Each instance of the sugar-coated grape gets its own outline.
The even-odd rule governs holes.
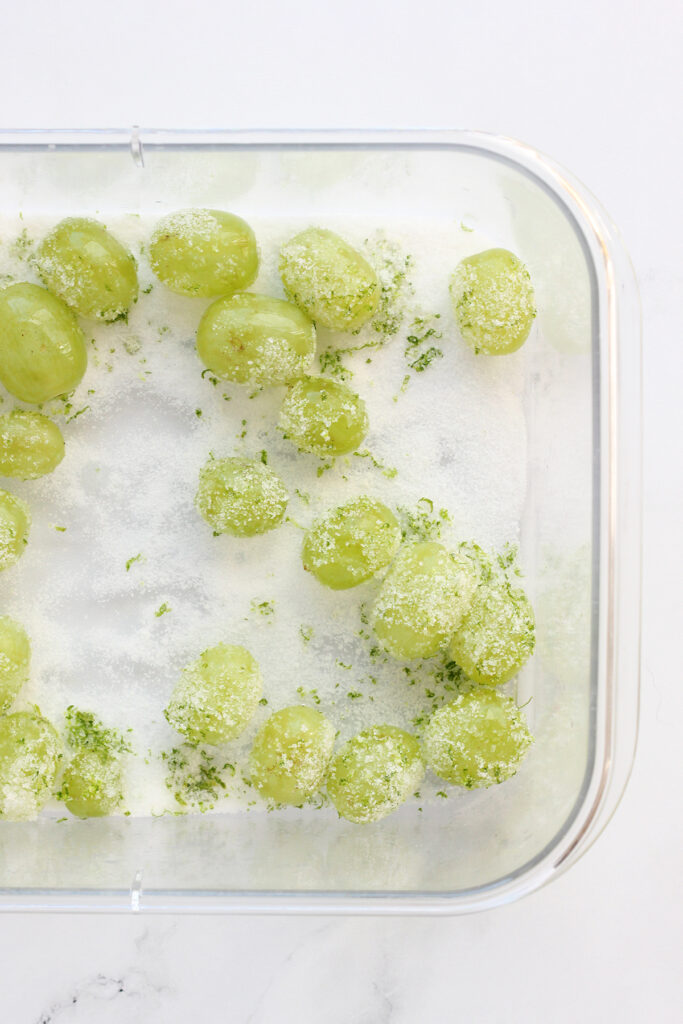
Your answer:
[[[17,712],[0,718],[0,816],[12,820],[24,820],[34,818],[50,797],[55,783],[62,753],[61,743],[55,729],[46,719],[34,712]]]
[[[280,273],[287,294],[317,324],[342,332],[356,330],[366,323],[377,309],[380,293],[380,286],[374,270],[361,254],[333,231],[311,227],[294,237],[282,247],[280,258]]]
[[[13,396],[27,403],[40,404],[74,390],[84,375],[87,364],[85,339],[73,313],[65,303],[44,288],[28,283],[17,283],[0,291],[0,332],[2,339],[0,350],[0,381]]]
[[[283,384],[303,375],[310,367],[314,357],[316,344],[316,331],[310,320],[293,303],[259,294],[240,293],[216,300],[205,312],[200,322],[197,334],[197,351],[202,362],[219,377],[236,382],[268,385]]]
[[[9,617],[3,615],[0,619],[0,714],[8,710],[28,677],[30,661],[30,641],[23,627]]]
[[[264,533],[277,527],[282,521],[287,507],[288,497],[287,489],[278,475],[262,462],[242,457],[229,457],[221,459],[210,459],[200,471],[199,486],[195,501],[199,512],[216,533],[226,533],[242,537],[251,536]]]
[[[321,458],[340,455],[354,451],[362,442],[368,430],[368,421],[365,403],[352,389],[340,382],[317,376],[308,376],[296,381],[290,388],[283,402],[280,415],[279,424],[284,436],[295,444],[299,450],[317,455]]]
[[[332,761],[327,782],[327,791],[339,815],[357,824],[378,821],[393,811],[417,789],[423,779],[425,770],[418,741],[408,733],[393,726],[375,726],[360,733],[347,742]]]
[[[513,677],[532,655],[535,644],[535,626],[533,609],[524,591],[512,585],[503,574],[491,573],[485,575],[474,594],[471,605],[458,626],[449,646],[450,657],[476,682],[491,686],[501,685]]]
[[[41,277],[49,290],[62,299],[80,315],[109,322],[124,318],[138,297],[138,285],[136,263],[131,253],[99,222],[85,218],[67,218],[56,225],[43,241],[38,251],[38,266]]]
[[[302,554],[304,568],[313,573],[320,582],[333,589],[346,589],[363,583],[392,561],[401,543],[401,529],[394,515],[384,504],[369,497],[360,497],[334,509],[316,522],[306,534]]]
[[[239,736],[247,726],[255,711],[262,693],[262,677],[256,660],[244,647],[222,643],[205,651],[185,669],[173,693],[165,712],[169,724],[192,742],[217,745]]]
[[[0,489],[0,571],[4,570],[17,562],[22,555],[27,544],[30,527],[30,511],[28,505],[20,499],[6,491]]]
[[[69,762],[64,771],[60,792],[60,796],[68,810],[77,817],[98,817],[110,815],[120,806],[123,800],[123,788],[122,767],[120,758],[97,750],[85,748],[77,751]]]
[[[462,553],[451,555],[440,543],[428,541],[406,545],[402,548],[384,580],[373,609],[373,627],[382,647],[396,658],[409,659],[432,657],[446,646],[470,604],[478,581],[478,569],[474,560]]]
[[[335,728],[322,713],[305,706],[291,706],[274,713],[261,728],[254,741],[250,756],[250,778],[263,797],[277,803],[300,805],[320,788],[332,754],[335,737]]]
[[[468,788],[488,787],[506,780],[515,774],[532,740],[523,716],[513,700],[489,688],[479,688],[460,695],[432,715],[425,729],[424,748],[427,765],[435,774],[449,782]]]
[[[184,209],[168,215],[156,227],[150,242],[150,261],[155,274],[170,290],[183,295],[208,297],[231,294],[249,287],[256,278],[259,261],[255,236],[248,224],[238,216],[224,211],[212,209]]]
[[[456,320],[462,337],[475,352],[495,355],[511,353],[520,348],[528,336],[536,314],[533,288],[528,270],[522,261],[508,250],[495,248],[464,258],[455,270],[450,285],[450,293]]]
[[[64,457],[65,448],[63,436],[58,426],[46,416],[40,413],[21,409],[16,409],[0,417],[0,476],[24,479],[35,479],[53,471]]]

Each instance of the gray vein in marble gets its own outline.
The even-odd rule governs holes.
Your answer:
[[[69,1022],[84,1021],[90,1024],[98,1007],[116,1002],[122,1006],[121,1012],[125,1017],[117,1015],[115,1019],[130,1021],[129,1012],[136,1010],[145,1015],[158,1008],[162,996],[173,991],[170,985],[156,984],[146,972],[135,967],[131,967],[120,975],[114,976],[98,974],[77,984],[68,996],[55,1002],[35,1020],[35,1024],[69,1024]],[[139,951],[149,937],[146,929],[135,941]]]
[[[295,946],[280,963],[273,973],[269,981],[258,997],[249,1015],[245,1020],[245,1024],[257,1024],[261,1021],[267,1024],[268,1018],[261,1017],[261,1012],[272,990],[292,961],[306,955],[311,946],[317,946],[320,939],[334,928],[335,922],[326,922],[321,927],[317,928]]]
[[[372,987],[377,999],[377,1004],[371,1015],[368,1018],[368,1024],[390,1024],[393,1013],[393,1005],[386,992],[377,981],[374,981]]]
[[[90,996],[98,1000],[111,1001],[121,995],[127,995],[123,978],[114,978],[99,974],[95,978],[78,985],[72,995],[61,1001],[53,1004],[49,1009],[38,1018],[35,1024],[53,1024],[56,1020],[64,1020],[63,1013],[78,1005],[81,1000]]]

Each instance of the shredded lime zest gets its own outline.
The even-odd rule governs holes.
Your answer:
[[[299,686],[296,691],[302,699],[311,700],[314,704],[319,705],[321,702],[317,689],[305,690],[303,686]]]
[[[353,371],[344,365],[343,359],[344,353],[350,350],[342,350],[333,347],[329,347],[319,353],[319,364],[321,373],[329,376],[333,376],[344,382],[350,379],[353,375]]]
[[[260,601],[254,598],[251,602],[251,609],[252,613],[261,615],[265,617],[270,617],[274,615],[275,611],[275,601],[267,600]]]
[[[34,264],[36,260],[36,241],[30,237],[27,229],[23,228],[20,234],[10,246],[10,253],[12,257],[20,261],[30,264]]]
[[[234,765],[201,747],[188,744],[184,744],[169,751],[162,752],[161,757],[167,768],[166,786],[172,793],[175,800],[182,808],[198,810],[202,813],[213,808],[220,797],[227,795],[227,780],[235,775]]]
[[[113,728],[106,727],[98,717],[91,712],[78,709],[73,705],[69,705],[65,711],[66,731],[66,738],[68,746],[75,750],[86,749],[95,751],[102,755],[110,757],[125,753],[132,753],[132,748],[121,732]]]
[[[437,322],[440,318],[440,313],[431,315],[416,316],[411,325],[410,332],[406,339],[405,355],[409,368],[418,373],[424,372],[434,361],[443,357],[443,351],[431,343],[432,339],[437,340],[442,339],[442,333],[438,328]]]
[[[452,521],[449,511],[445,507],[435,511],[434,502],[427,497],[421,497],[413,509],[403,506],[398,506],[398,514],[404,540],[419,541],[431,541],[440,539],[444,527]]]
[[[381,471],[383,476],[384,476],[388,479],[393,479],[398,475],[398,470],[394,467],[387,467],[382,461],[378,459],[368,450],[361,450],[353,453],[354,456],[360,458],[368,459],[373,466]]]

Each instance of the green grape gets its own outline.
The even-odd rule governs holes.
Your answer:
[[[428,767],[437,775],[449,782],[469,789],[490,786],[504,781],[515,774],[532,740],[523,716],[513,700],[487,688],[481,688],[460,695],[432,715],[425,729],[424,740],[425,759]]]
[[[53,471],[63,459],[65,450],[64,439],[58,426],[47,417],[40,413],[19,409],[15,409],[0,417],[0,475],[7,477],[14,477],[25,480],[38,478]]]
[[[208,297],[231,294],[249,287],[257,276],[259,261],[255,236],[248,224],[239,217],[224,211],[209,209],[185,209],[170,214],[157,225],[150,242],[150,261],[154,273],[170,290],[183,295]]]
[[[237,536],[244,537],[262,534],[279,526],[283,519],[288,501],[288,493],[282,480],[262,462],[242,457],[231,457],[222,459],[210,459],[200,471],[198,492],[194,501],[201,515],[217,534],[227,533]]]
[[[360,733],[347,742],[332,762],[327,781],[327,792],[340,816],[358,824],[377,821],[389,814],[407,799],[419,786],[424,776],[424,767],[418,741],[408,733],[393,726],[375,726]]]
[[[523,590],[512,586],[502,573],[497,575],[492,572],[485,574],[474,595],[471,605],[458,626],[450,644],[449,655],[476,682],[491,686],[498,686],[508,681],[519,671],[533,653],[535,642],[535,628],[533,608]]]
[[[28,506],[25,502],[6,491],[0,489],[0,571],[14,565],[22,555],[27,544],[30,527],[30,511]]]
[[[261,728],[254,741],[250,756],[250,768],[251,780],[265,798],[281,804],[300,805],[319,789],[331,757],[335,738],[335,728],[321,712],[304,706],[291,706],[274,713]]]
[[[383,503],[367,497],[361,497],[337,507],[315,523],[305,536],[302,555],[304,569],[313,573],[320,582],[335,590],[351,588],[366,581],[392,561],[401,543],[401,529],[392,512]]]
[[[62,753],[60,740],[53,726],[38,714],[33,712],[17,712],[0,718],[0,816],[12,820],[24,820],[34,818],[50,797],[55,783]]]
[[[201,361],[219,377],[240,383],[273,385],[286,383],[304,374],[310,367],[314,357],[316,344],[316,328],[299,309],[292,303],[262,295],[249,293],[239,293],[216,300],[205,312],[200,322],[197,334],[197,350]]]
[[[244,730],[253,716],[262,693],[262,678],[257,662],[244,647],[221,643],[204,651],[200,657],[186,667],[165,711],[165,715],[170,725],[193,743],[220,744],[239,736]]]
[[[65,303],[45,289],[29,283],[19,283],[0,290],[0,331],[2,338],[0,349],[0,380],[9,392],[21,401],[34,404],[41,404],[51,399],[73,391],[84,375],[87,364],[85,339],[73,313]]]
[[[7,712],[23,685],[28,679],[30,659],[30,641],[23,627],[7,616],[1,616],[0,621],[0,713]]]
[[[450,293],[456,320],[462,337],[475,352],[496,355],[511,353],[520,348],[528,336],[536,314],[533,289],[528,269],[513,253],[503,249],[490,249],[462,260],[454,272],[450,286]]]
[[[38,251],[38,269],[46,287],[84,317],[110,322],[125,318],[138,296],[138,286],[136,264],[132,254],[99,222],[84,218],[67,218],[59,223],[45,238]]]
[[[364,401],[353,391],[343,383],[317,376],[307,376],[297,381],[290,387],[282,405],[279,423],[285,437],[293,442],[299,450],[314,454],[322,458],[344,454],[354,451],[362,442],[368,430],[368,420]]]
[[[122,767],[120,759],[97,750],[83,748],[76,752],[65,769],[61,787],[60,796],[68,810],[74,815],[81,818],[106,816],[112,814],[123,802],[123,788]]]
[[[434,542],[421,542],[403,546],[383,583],[373,608],[373,627],[382,647],[396,658],[409,659],[432,657],[447,645],[472,599],[478,580],[478,569],[475,562],[465,554],[451,555],[441,544]]]
[[[294,237],[282,247],[279,268],[285,290],[294,302],[316,323],[337,331],[345,332],[357,330],[371,318],[379,304],[380,286],[374,270],[360,253],[332,231],[311,227]]]

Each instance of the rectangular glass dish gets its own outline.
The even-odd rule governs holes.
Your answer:
[[[519,531],[521,559],[536,609],[537,653],[520,677],[518,699],[531,700],[535,748],[517,777],[494,790],[467,792],[457,799],[408,807],[372,826],[356,826],[328,814],[273,813],[70,821],[67,829],[49,819],[23,823],[0,822],[0,907],[7,910],[125,910],[214,912],[457,913],[492,907],[536,889],[577,860],[609,820],[627,783],[635,748],[638,715],[640,604],[640,311],[634,274],[615,227],[585,188],[538,152],[510,140],[468,132],[134,132],[29,132],[0,134],[0,214],[46,217],[139,215],[156,217],[179,207],[217,207],[260,221],[282,217],[317,224],[370,220],[391,227],[392,221],[465,225],[520,255],[530,269],[536,292],[540,338],[526,356],[523,401],[526,430],[526,487]],[[448,382],[443,374],[443,401],[448,401]]]

